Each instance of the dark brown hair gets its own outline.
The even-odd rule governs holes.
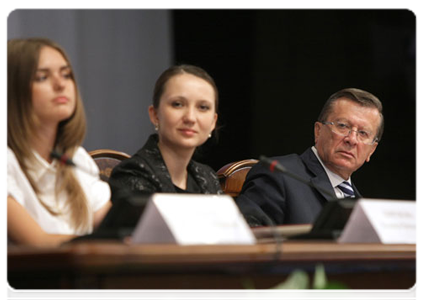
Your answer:
[[[214,80],[205,70],[197,66],[184,64],[182,65],[176,65],[169,68],[162,73],[157,80],[155,84],[153,95],[153,107],[157,109],[160,103],[160,99],[165,89],[166,83],[173,77],[177,75],[184,74],[190,74],[200,78],[208,82],[212,86],[215,93],[215,112],[219,111],[218,110],[218,90]]]

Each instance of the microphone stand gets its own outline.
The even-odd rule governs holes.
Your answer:
[[[65,165],[73,167],[82,171],[85,173],[86,173],[93,176],[98,177],[98,174],[97,174],[91,170],[82,165],[78,165],[69,157],[65,154],[61,154],[55,151],[53,151],[50,153],[50,157],[57,160],[57,161],[63,165]]]

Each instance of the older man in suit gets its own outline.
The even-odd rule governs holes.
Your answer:
[[[310,182],[310,186],[280,172],[275,172],[265,164],[260,162],[252,168],[248,174],[240,195],[236,200],[240,209],[250,226],[264,226],[282,224],[291,224],[312,223],[326,202],[346,197],[360,197],[359,192],[351,181],[351,175],[365,163],[369,162],[382,136],[384,124],[381,101],[372,94],[359,89],[349,88],[336,92],[326,102],[319,116],[318,121],[314,123],[315,145],[307,150],[301,155],[293,154],[271,158],[291,172]]]

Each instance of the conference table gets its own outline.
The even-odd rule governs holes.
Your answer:
[[[349,289],[410,289],[416,284],[416,244],[342,244],[329,240],[292,240],[288,239],[277,243],[273,241],[261,242],[254,245],[195,245],[183,246],[172,244],[135,245],[112,240],[93,240],[69,243],[57,248],[36,248],[17,246],[8,246],[8,282],[14,289],[248,289],[270,289],[287,279],[295,270],[306,271],[311,280],[317,265],[322,265],[329,281],[339,282]]]

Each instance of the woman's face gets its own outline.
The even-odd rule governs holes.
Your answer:
[[[72,70],[67,62],[60,52],[53,48],[46,46],[41,49],[39,60],[35,77],[32,83],[32,101],[34,113],[42,125],[51,125],[56,126],[61,121],[68,119],[73,113],[75,109],[76,96],[75,83],[72,77]]]
[[[169,79],[165,86],[165,89],[160,99],[159,107],[156,109],[151,105],[149,109],[150,118],[153,124],[158,128],[159,140],[162,144],[175,149],[186,149],[193,150],[204,143],[215,128],[217,117],[215,110],[215,93],[213,87],[205,80],[190,74],[179,74]]]

